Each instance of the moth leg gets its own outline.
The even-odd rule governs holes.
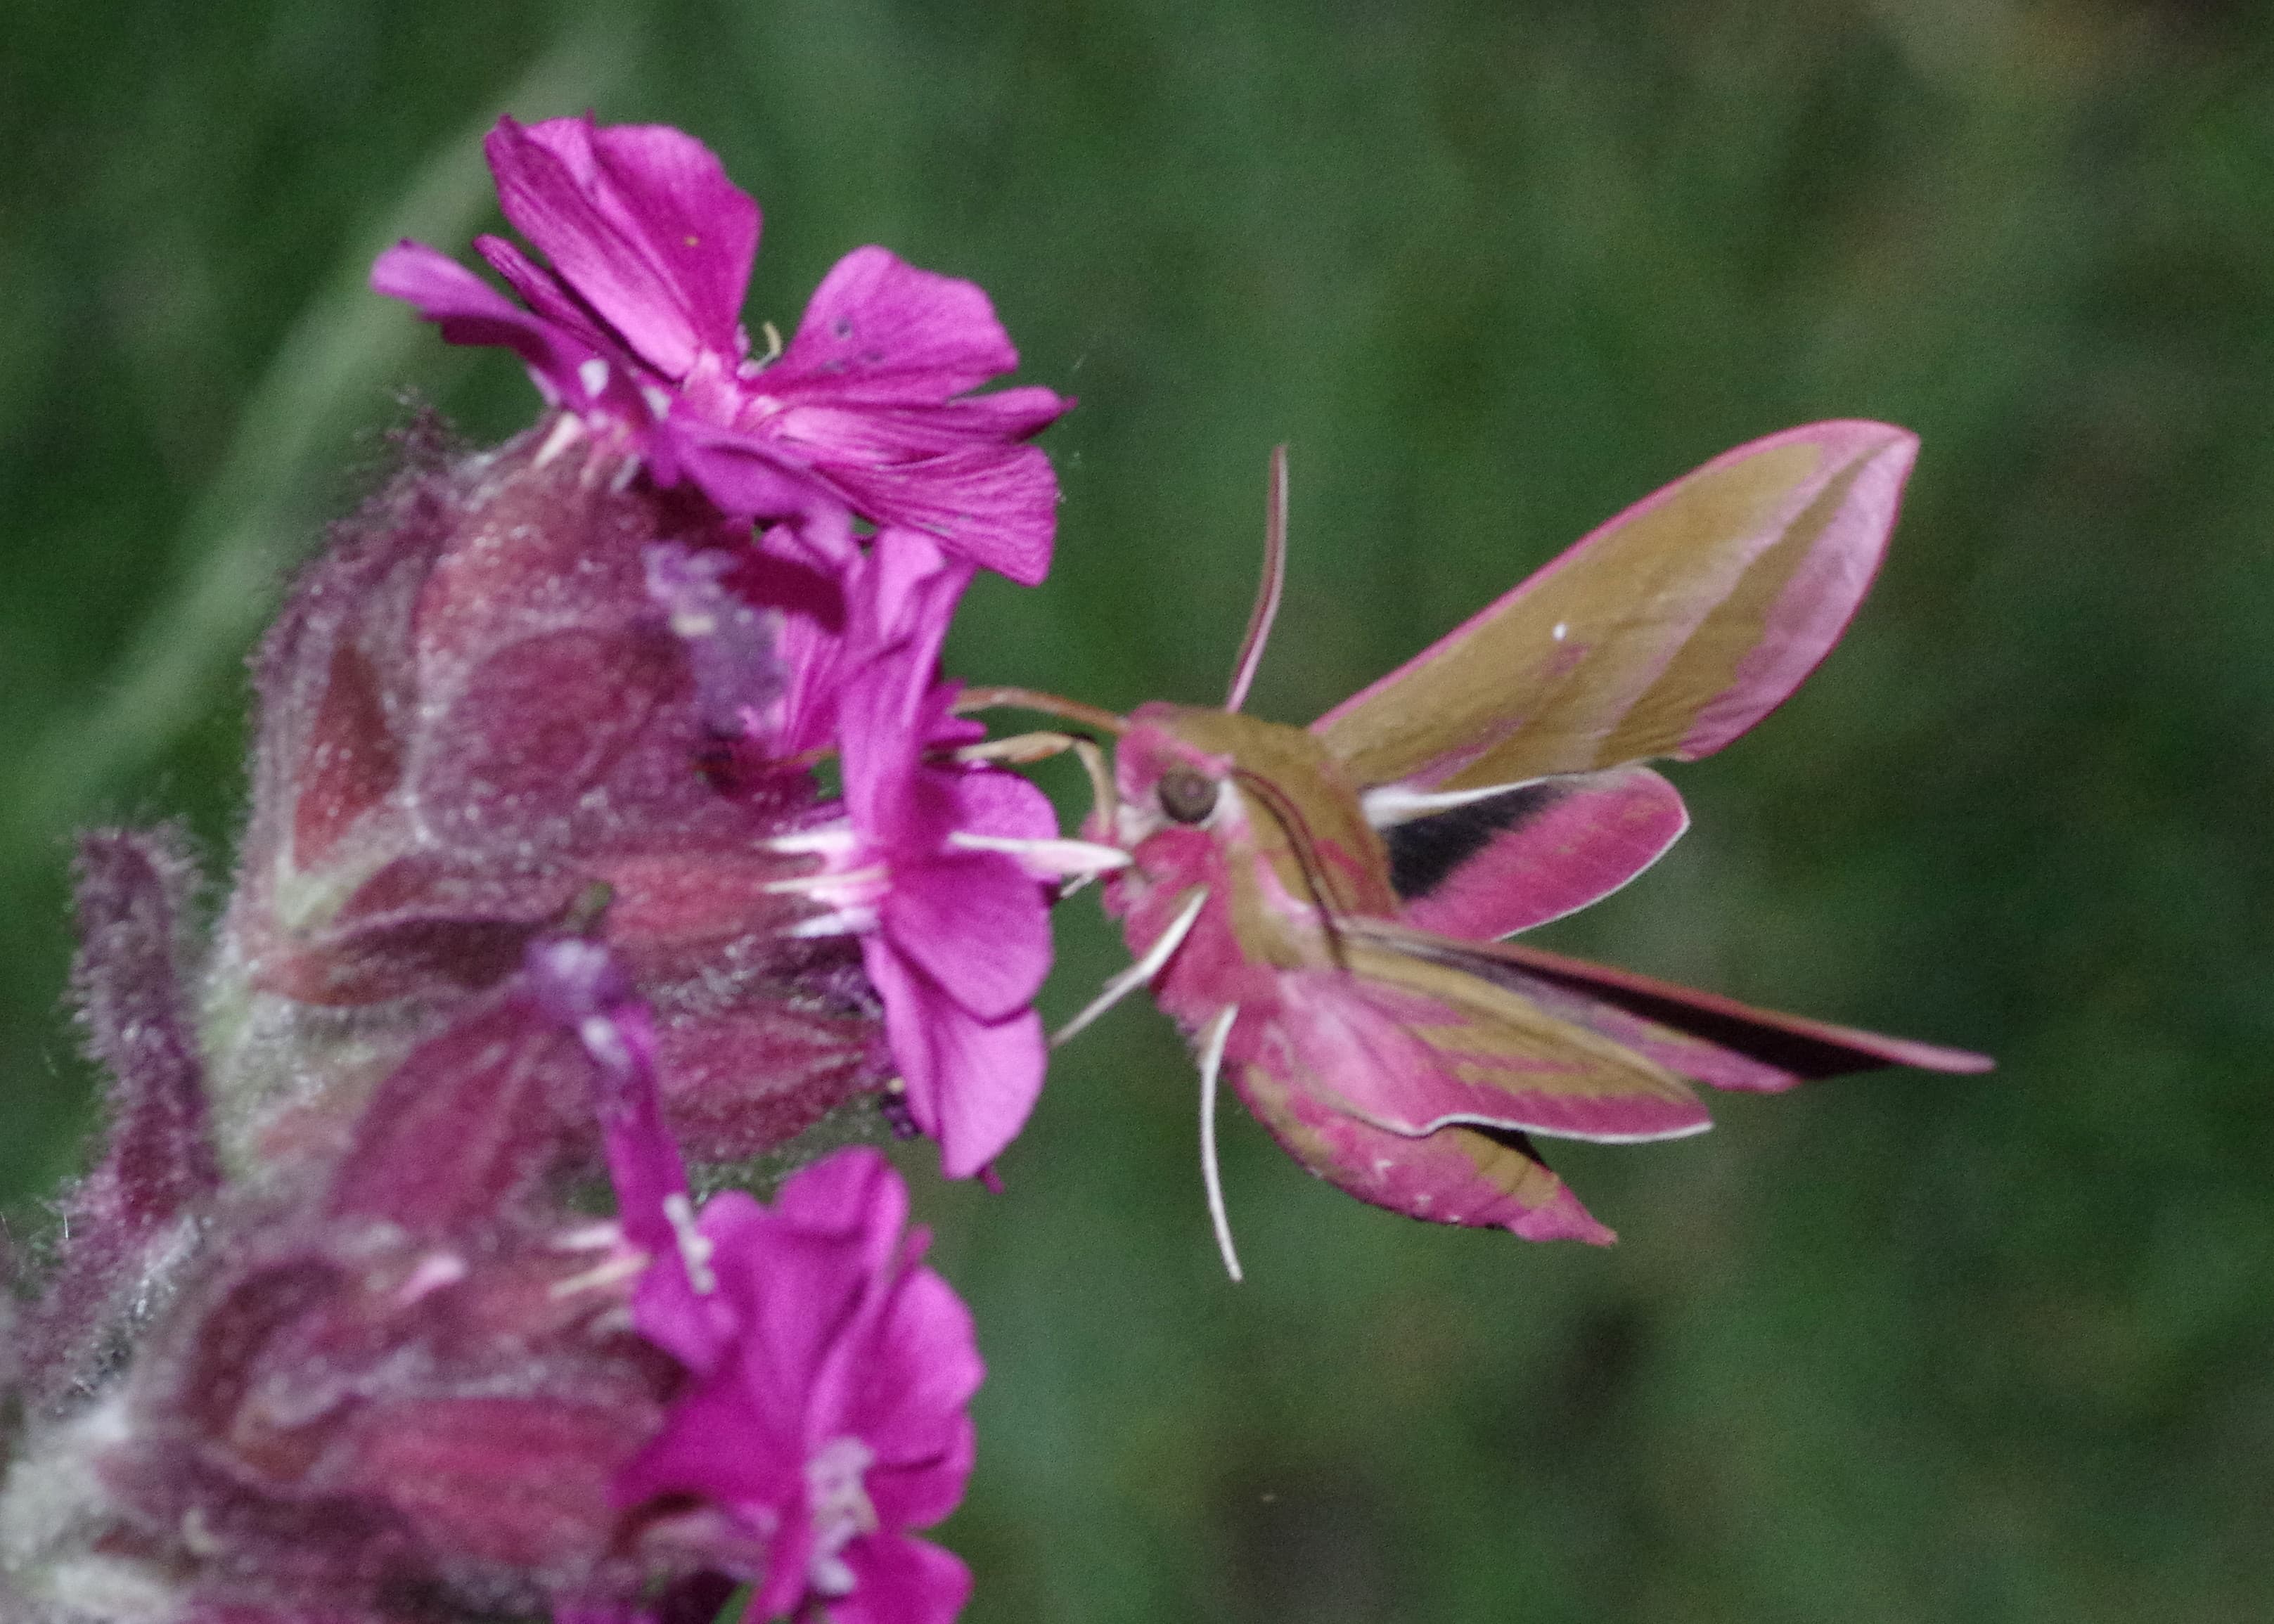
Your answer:
[[[1073,748],[1079,741],[1077,735],[1050,731],[1039,731],[988,740],[960,747],[953,752],[955,760],[967,763],[999,763],[1022,766],[1057,756]]]
[[[1243,1277],[1233,1243],[1223,1196],[1215,1133],[1217,1086],[1228,1039],[1239,1011],[1237,1005],[1228,1006],[1216,1018],[1204,1034],[1201,1061],[1200,1117],[1201,1166],[1209,1212],[1220,1253],[1231,1279],[1237,1284]]]
[[[1118,825],[1118,799],[1114,779],[1097,741],[1080,733],[1039,731],[978,742],[958,748],[953,754],[956,761],[968,763],[990,762],[1018,765],[1031,764],[1073,750],[1081,762],[1093,793],[1093,814],[1108,832]]]
[[[1018,709],[1056,717],[1118,736],[1126,731],[1128,724],[1122,717],[1092,705],[1039,691],[1015,687],[967,688],[958,695],[952,707],[957,715],[993,709]]]
[[[1206,887],[1198,890],[1141,958],[1108,981],[1096,997],[1050,1039],[1051,1047],[1062,1046],[1133,990],[1150,982],[1162,970],[1192,929],[1209,896]]]

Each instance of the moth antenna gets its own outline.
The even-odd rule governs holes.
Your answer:
[[[1241,709],[1257,671],[1281,598],[1284,580],[1288,480],[1287,447],[1284,443],[1274,447],[1270,455],[1267,499],[1267,521],[1264,559],[1257,594],[1234,667],[1225,709],[1235,713]]]
[[[1233,777],[1256,793],[1258,801],[1286,837],[1337,967],[1346,973],[1349,966],[1343,936],[1327,895],[1324,865],[1319,861],[1314,842],[1300,812],[1269,778],[1249,771],[1234,767]]]
[[[1209,897],[1208,889],[1200,887],[1144,956],[1109,981],[1093,1001],[1065,1025],[1050,1041],[1052,1047],[1063,1045],[1139,987],[1146,985],[1161,972],[1190,932]]]
[[[1201,1064],[1201,1140],[1202,1171],[1209,1212],[1220,1253],[1231,1280],[1238,1284],[1244,1278],[1232,1240],[1223,1196],[1215,1133],[1217,1083],[1230,1033],[1239,1012],[1237,1005],[1227,1006],[1213,1021],[1204,1038]]]

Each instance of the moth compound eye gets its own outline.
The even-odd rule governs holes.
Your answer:
[[[1156,793],[1163,812],[1172,820],[1187,824],[1198,824],[1206,819],[1216,808],[1220,786],[1216,780],[1189,768],[1174,768],[1163,774],[1156,786]]]

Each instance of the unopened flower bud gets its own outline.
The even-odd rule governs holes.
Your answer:
[[[747,1156],[787,1139],[881,1071],[881,1044],[855,948],[794,934],[812,905],[771,884],[810,865],[766,844],[809,814],[815,786],[802,768],[739,773],[730,785],[703,771],[719,749],[718,718],[705,713],[695,658],[733,658],[756,684],[765,681],[763,617],[739,613],[731,650],[689,645],[650,585],[659,558],[683,581],[715,583],[724,567],[701,561],[750,548],[697,500],[630,482],[589,438],[549,439],[541,428],[496,453],[455,457],[423,451],[304,574],[256,665],[261,706],[252,815],[207,1002],[226,1148],[238,1161],[308,1135],[300,1116],[343,1121],[419,1035],[517,966],[528,939],[584,911],[657,1011],[665,1099],[698,1156]]]

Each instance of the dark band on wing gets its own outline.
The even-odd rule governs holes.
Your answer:
[[[1566,781],[1550,778],[1524,785],[1440,812],[1392,824],[1382,831],[1389,853],[1392,886],[1402,899],[1410,901],[1430,893],[1454,871],[1507,831],[1542,815],[1571,792]]]

